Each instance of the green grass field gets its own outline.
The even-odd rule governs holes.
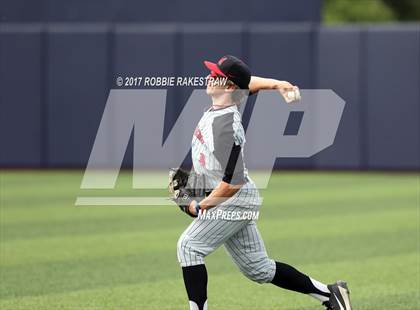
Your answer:
[[[150,207],[118,206],[74,207],[82,176],[81,171],[1,171],[1,248],[0,309],[187,309],[186,296],[176,256],[176,241],[190,220],[174,207],[164,206]],[[419,248],[420,226],[420,179],[418,174],[399,174],[334,172],[284,172],[273,175],[268,189],[263,191],[264,202],[258,224],[269,254],[273,258],[290,264],[324,282],[331,282],[342,278],[348,281],[352,291],[353,305],[356,310],[419,309],[420,263]],[[251,282],[238,271],[223,249],[219,249],[206,259],[209,276],[209,308],[225,310],[233,309],[312,310],[323,309],[313,298],[282,290],[269,284],[262,285]],[[132,177],[126,171],[119,179],[118,193],[132,194],[133,190],[127,189]],[[94,196],[101,191],[87,191]]]

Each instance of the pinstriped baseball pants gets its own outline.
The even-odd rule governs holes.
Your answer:
[[[264,244],[254,220],[247,220],[233,221],[217,219],[215,220],[196,218],[183,233],[178,241],[177,248],[178,261],[182,267],[204,264],[204,258],[223,244],[229,254],[242,273],[251,280],[260,283],[272,282],[276,269],[275,260],[268,258]],[[211,210],[217,209],[217,207]]]

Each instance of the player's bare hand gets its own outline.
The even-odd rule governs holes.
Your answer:
[[[289,103],[291,103],[299,101],[301,99],[300,92],[298,87],[293,85],[288,82],[286,82],[284,81],[282,85],[278,89],[281,94],[286,102]]]
[[[293,89],[294,85],[287,81],[280,81],[278,80],[276,84],[278,84],[275,86],[279,89],[293,90],[291,89]]]

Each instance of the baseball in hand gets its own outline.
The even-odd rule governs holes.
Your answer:
[[[287,91],[286,94],[285,99],[287,103],[296,102],[294,101],[299,101],[301,98],[300,93],[298,88],[297,87],[290,91]]]

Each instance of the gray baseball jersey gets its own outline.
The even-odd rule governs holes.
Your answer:
[[[208,188],[215,188],[222,180],[228,183],[235,184],[244,184],[236,194],[223,204],[247,207],[255,207],[260,205],[260,200],[257,188],[249,176],[243,160],[244,154],[245,136],[245,132],[241,122],[241,115],[236,105],[215,110],[211,108],[205,111],[196,128],[192,140],[192,160],[194,169],[196,173],[205,175]]]
[[[205,111],[195,130],[192,141],[192,159],[195,172],[206,176],[207,183],[212,188],[216,187],[222,180],[231,184],[243,184],[240,190],[229,199],[208,211],[212,213],[223,211],[244,211],[249,210],[258,211],[261,204],[261,200],[255,184],[248,175],[244,160],[245,133],[241,121],[241,115],[236,105],[218,109],[211,108]],[[234,261],[241,271],[249,278],[260,283],[269,282],[273,279],[275,272],[275,262],[268,258],[263,242],[254,220],[241,218],[236,220],[219,218],[210,219],[196,218],[182,234],[177,245],[177,252],[179,263],[183,266],[191,266],[205,263],[203,258],[223,244]]]

